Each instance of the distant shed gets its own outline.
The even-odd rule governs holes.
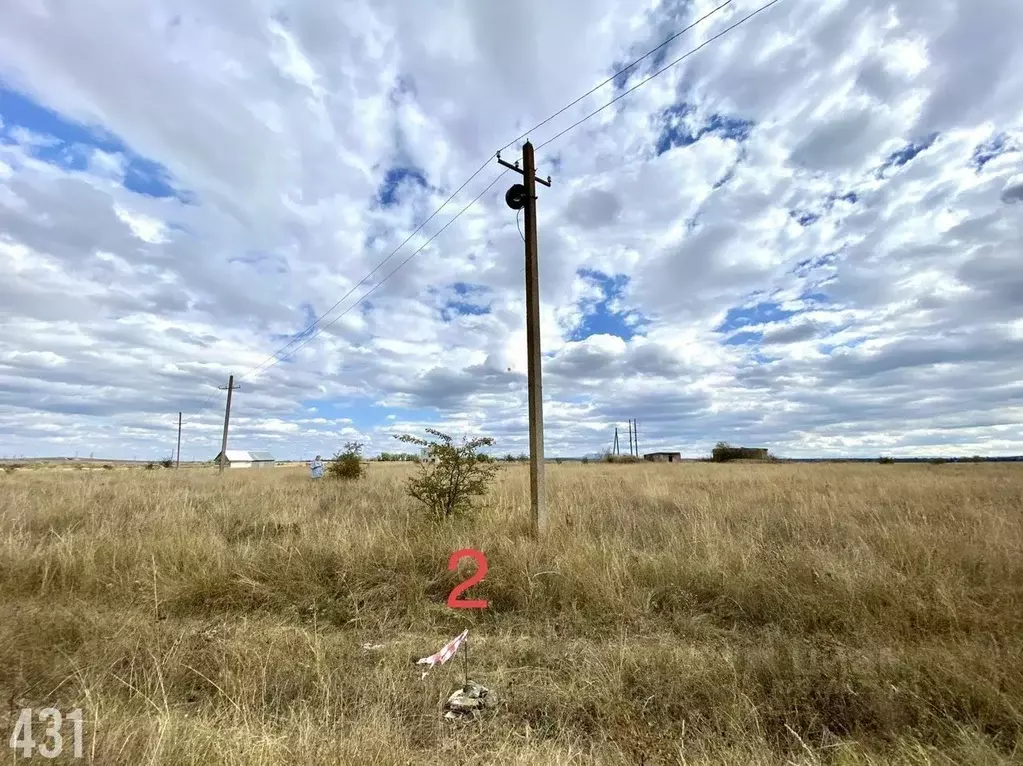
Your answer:
[[[275,467],[276,463],[275,459],[271,453],[264,451],[229,450],[224,453],[226,458],[227,467],[232,468],[271,468]],[[214,463],[219,464],[221,456],[219,452],[217,456],[214,460]]]
[[[681,462],[682,457],[680,452],[654,452],[642,455],[644,460],[654,462],[667,462],[671,463],[676,462]]]

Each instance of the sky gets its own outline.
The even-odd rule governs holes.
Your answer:
[[[209,460],[219,452],[227,376],[235,375],[230,447],[269,450],[279,459],[331,455],[347,441],[360,441],[367,455],[402,450],[394,435],[436,427],[454,436],[492,436],[498,455],[528,450],[523,240],[504,191],[519,179],[508,171],[456,220],[451,220],[501,174],[494,153],[528,129],[546,186],[537,187],[546,456],[597,454],[635,417],[641,449],[705,456],[717,441],[765,448],[782,457],[1023,455],[1023,27],[1023,4],[1010,0],[782,0],[715,41],[711,39],[764,2],[736,0],[623,74],[612,74],[719,5],[722,0],[523,0],[513,6],[469,0],[250,1],[6,0],[0,34],[0,456],[85,456],[156,459],[172,454],[182,411],[182,460]],[[628,89],[704,42],[708,45],[630,93]],[[605,80],[611,81],[539,129],[535,125]],[[412,233],[483,164],[485,168],[416,234]],[[619,101],[551,142],[544,143],[618,95]],[[501,156],[518,157],[516,141]]]

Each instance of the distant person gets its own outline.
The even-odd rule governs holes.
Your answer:
[[[322,478],[323,474],[324,468],[320,455],[316,455],[315,459],[309,463],[312,478],[317,479]]]

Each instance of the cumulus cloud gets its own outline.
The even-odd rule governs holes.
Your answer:
[[[521,452],[527,445],[524,280],[520,223],[502,201],[510,173],[428,245],[427,241],[501,171],[493,160],[444,210],[390,255],[495,150],[715,6],[714,2],[526,1],[515,15],[465,0],[428,4],[397,0],[267,4],[104,0],[89,5],[11,0],[0,28],[0,453],[163,457],[174,444],[178,410],[185,413],[184,458],[211,458],[216,452],[226,376],[239,376],[231,444],[295,457],[326,452],[354,437],[374,451],[395,449],[391,434],[431,426],[496,436],[499,451]],[[703,454],[718,440],[770,447],[779,455],[1023,453],[1023,354],[1020,346],[1023,159],[1023,6],[1012,0],[782,1],[537,152],[540,172],[554,183],[538,189],[547,442],[549,454],[580,455],[608,446],[616,422],[638,418],[644,447]],[[753,1],[733,4],[529,136],[537,145],[756,8]],[[295,335],[323,314],[315,335]],[[296,337],[279,362],[272,353]]]

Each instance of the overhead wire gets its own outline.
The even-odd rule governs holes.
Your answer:
[[[482,191],[450,219],[422,245],[397,266],[393,270],[336,317],[324,325],[317,327],[316,332],[304,338],[300,344],[287,354],[277,359],[267,369],[288,358],[308,343],[320,333],[333,325],[379,288],[398,271],[429,245],[453,223],[465,213],[483,197],[508,171],[505,169],[500,172]]]
[[[239,379],[245,379],[254,373],[259,374],[275,365],[274,359],[293,344],[300,341],[328,315],[349,297],[448,205],[489,163],[494,155],[491,155],[427,218],[399,245],[370,272],[327,310],[313,321],[310,325],[295,335],[287,344],[276,351],[261,364],[245,373]],[[699,24],[731,4],[735,0],[727,0],[666,39],[656,46],[616,71],[610,76],[574,100],[503,145],[498,152],[503,151],[538,129],[555,119],[566,111],[659,51]]]
[[[639,82],[613,99],[548,139],[536,147],[537,151],[547,146],[581,125],[615,103],[670,69],[679,63],[729,32],[745,23],[758,14],[766,10],[781,0],[772,0],[746,16],[687,52]]]
[[[316,319],[306,328],[299,333],[285,346],[279,349],[261,364],[241,376],[243,380],[254,372],[262,372],[261,368],[313,329],[321,321],[349,297],[387,262],[435,217],[477,176],[486,168],[490,161],[490,157],[477,168],[458,188],[397,247],[373,269],[327,310]]]
[[[449,204],[466,186],[482,172],[492,159],[491,155],[429,216],[397,247],[364,277],[326,311],[263,362],[242,375],[239,380],[247,378],[254,373],[261,374],[292,355],[358,305],[419,253],[480,199],[507,171],[502,171],[486,188],[398,266],[343,312],[324,326],[318,324],[357,290]],[[735,0],[727,0],[625,66],[577,98],[502,146],[498,154],[547,124],[565,112],[698,25],[731,4]],[[779,1],[772,1],[680,57],[538,146],[537,150],[548,145],[707,45]],[[204,409],[216,394],[215,390],[199,410]],[[296,342],[298,346],[283,356],[279,356]]]
[[[566,111],[611,82],[678,38],[732,3],[735,0],[727,0],[698,19],[665,40],[657,46],[620,69],[591,89],[518,136],[498,150],[503,151],[562,114]]]

